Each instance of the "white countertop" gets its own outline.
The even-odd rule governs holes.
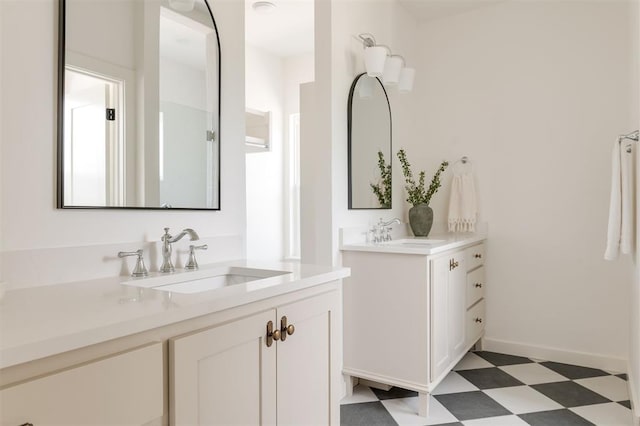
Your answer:
[[[359,251],[389,253],[425,255],[432,255],[474,244],[482,241],[486,239],[486,233],[444,233],[442,234],[433,234],[426,238],[422,237],[399,237],[389,242],[377,243],[349,243],[341,245],[340,249],[343,251]],[[421,244],[430,240],[440,240],[431,244]]]
[[[127,277],[116,277],[20,289],[7,291],[0,302],[0,369],[33,360],[178,322],[340,279],[349,276],[349,268],[271,262],[256,262],[240,260],[201,266],[200,270],[191,272],[179,271],[171,275],[179,279],[181,274],[190,279],[198,279],[206,275],[207,270],[224,266],[233,266],[287,271],[291,273],[193,294],[181,294],[126,285]]]

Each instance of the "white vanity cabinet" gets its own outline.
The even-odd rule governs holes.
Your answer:
[[[30,288],[6,294],[0,314],[0,425],[130,426],[234,425],[338,425],[343,382],[341,374],[342,340],[342,279],[350,274],[347,268],[317,265],[253,262],[239,260],[204,266],[198,271],[161,275],[134,282],[139,285],[154,284],[137,292],[116,278]],[[255,279],[218,286],[219,277],[243,271]],[[211,279],[217,288],[202,291],[202,282]],[[180,292],[168,283],[180,284],[193,292]]]
[[[16,425],[31,424],[39,426],[48,425],[123,425],[142,425],[162,417],[164,409],[163,402],[163,378],[164,374],[162,345],[158,342],[135,349],[103,358],[78,366],[53,373],[4,388],[0,392],[0,425]]]
[[[178,337],[169,340],[170,366],[170,404],[171,424],[178,425],[195,424],[218,425],[299,425],[303,424],[326,425],[339,424],[337,381],[340,372],[336,369],[336,349],[340,343],[339,324],[340,294],[334,291],[272,308],[253,315]],[[279,330],[281,334],[274,339],[274,330]]]
[[[483,336],[485,324],[485,303],[484,299],[486,286],[484,261],[485,253],[485,248],[484,244],[480,244],[469,247],[465,251],[465,257],[467,264],[466,285],[466,306],[467,310],[466,317],[466,341],[467,345],[472,344]]]
[[[419,413],[427,416],[429,394],[473,345],[481,338],[484,330],[484,243],[476,240],[468,244],[459,244],[453,249],[442,249],[433,254],[416,252],[412,247],[403,252],[396,245],[387,251],[379,246],[371,249],[343,249],[343,265],[351,268],[351,276],[344,281],[344,375],[412,390],[419,392]]]
[[[430,325],[429,329],[430,335],[430,370],[431,383],[448,372],[451,363],[467,350],[465,333],[467,316],[466,311],[466,273],[464,251],[455,251],[430,260],[431,271],[430,284]]]

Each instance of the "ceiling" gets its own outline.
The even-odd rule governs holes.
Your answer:
[[[267,51],[281,57],[287,57],[314,52],[314,0],[269,0],[277,6],[273,11],[267,14],[256,13],[252,7],[254,0],[245,0],[245,35],[247,44]]]

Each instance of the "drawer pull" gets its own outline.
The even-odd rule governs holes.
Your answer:
[[[459,263],[454,259],[450,259],[450,271],[458,267],[459,265]]]
[[[482,288],[483,284],[482,286],[482,283],[475,283],[475,287],[478,288]]]
[[[474,258],[479,259],[483,258],[482,257],[482,254],[478,253],[476,253],[475,255],[474,253]]]
[[[483,322],[482,319],[483,318],[475,318],[475,322],[477,323],[481,323]]]
[[[33,426],[33,424],[31,423],[25,423],[21,425],[19,426]]]

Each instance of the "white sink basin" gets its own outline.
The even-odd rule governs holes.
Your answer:
[[[407,239],[393,240],[383,244],[388,245],[396,245],[407,246],[422,247],[436,245],[445,242],[445,240],[439,239],[417,238],[413,239]]]
[[[181,272],[174,275],[167,275],[122,282],[127,285],[149,288],[156,290],[187,294],[198,293],[269,278],[292,273],[288,271],[272,270],[232,266],[226,267],[188,272]]]

